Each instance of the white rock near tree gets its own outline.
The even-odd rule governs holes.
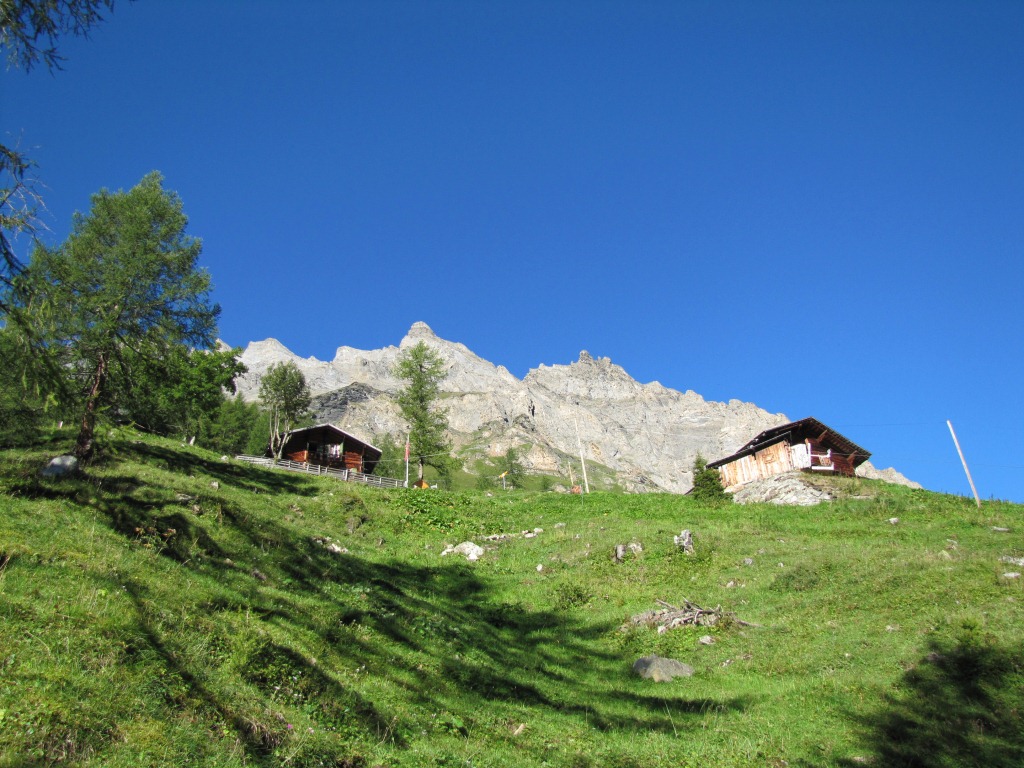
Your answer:
[[[586,459],[609,468],[626,490],[686,492],[692,485],[692,464],[698,452],[708,458],[728,455],[764,429],[790,421],[784,414],[772,414],[752,404],[733,400],[727,403],[707,401],[693,391],[681,392],[655,382],[640,384],[607,358],[595,358],[583,350],[576,362],[566,365],[539,365],[520,380],[506,369],[480,358],[464,345],[439,338],[424,322],[415,323],[399,345],[368,351],[340,346],[331,362],[299,357],[273,339],[249,343],[241,357],[249,372],[238,381],[238,389],[247,400],[255,399],[261,376],[273,363],[291,361],[304,373],[313,396],[317,421],[333,423],[371,441],[389,433],[400,442],[406,428],[392,397],[403,385],[392,373],[401,350],[422,341],[439,354],[449,371],[441,385],[456,450],[470,445],[485,457],[503,456],[510,447],[529,446],[520,457],[526,471],[567,475],[571,465],[578,474],[577,424]]]

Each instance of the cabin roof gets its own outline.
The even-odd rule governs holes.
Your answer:
[[[806,438],[811,438],[839,454],[853,456],[852,465],[858,466],[870,457],[870,453],[838,432],[812,417],[764,430],[733,454],[724,458],[708,463],[708,468],[717,468],[785,439],[791,444],[802,441]]]
[[[289,431],[285,436],[285,443],[306,433],[311,437],[315,435],[319,439],[324,442],[355,442],[378,454],[378,459],[382,453],[381,449],[359,438],[332,424],[320,424],[314,426],[306,427]]]

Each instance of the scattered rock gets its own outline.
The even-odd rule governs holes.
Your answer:
[[[543,564],[539,564],[536,566],[536,570],[538,573],[543,572],[544,568]]]
[[[897,517],[893,517],[888,519],[888,521],[891,525],[895,525],[899,523],[899,518]]]
[[[756,481],[742,485],[733,495],[734,501],[741,504],[760,503],[769,503],[779,505],[788,505],[809,506],[832,500],[832,495],[825,491],[815,487],[799,472],[780,474],[764,480]]]
[[[41,472],[41,477],[52,478],[61,478],[75,476],[79,471],[79,466],[78,459],[72,455],[63,455],[51,459],[47,465]]]
[[[621,563],[625,560],[627,552],[631,552],[634,556],[642,552],[642,547],[638,544],[632,543],[628,545],[624,544],[617,544],[613,550],[612,560],[616,563]]]
[[[267,581],[267,576],[257,569],[251,569],[250,575],[257,580],[261,582]]]
[[[632,542],[627,546],[630,552],[635,555],[641,554],[643,551],[642,545],[638,542]]]
[[[687,529],[683,529],[681,534],[673,538],[675,546],[683,550],[684,554],[689,555],[694,553],[694,549],[691,531]]]
[[[1009,556],[1001,556],[999,561],[1023,567],[1024,567],[1024,557],[1020,558],[1016,558]]]
[[[1005,533],[1009,533],[1010,529],[1006,527],[993,526],[991,530],[994,532]]]
[[[555,529],[561,528],[565,528],[567,523],[561,522],[554,524]]]
[[[704,635],[699,638],[698,642],[703,645],[711,645],[715,643],[715,639],[709,635]]]
[[[217,481],[212,481],[209,486],[215,490],[219,490],[221,484]]]
[[[692,667],[679,661],[654,655],[650,655],[638,659],[633,665],[633,671],[641,677],[658,682],[669,682],[678,677],[690,677],[695,673]]]
[[[857,467],[855,471],[857,476],[872,479],[876,479],[914,489],[920,489],[923,487],[918,483],[910,480],[892,467],[884,469],[878,469],[873,466],[870,461],[866,461]]]
[[[1021,578],[1021,572],[1007,572],[1002,575],[1003,578],[1008,580],[1017,579]]]
[[[466,541],[454,547],[449,546],[442,552],[442,556],[446,556],[450,554],[456,554],[464,556],[469,561],[475,561],[484,555],[484,549],[472,542]]]
[[[312,539],[314,543],[322,547],[328,551],[335,554],[348,554],[349,550],[335,542],[329,537],[323,537],[317,536]]]
[[[230,459],[227,455],[223,455],[219,458],[222,462],[226,462],[230,461]]]
[[[753,566],[755,562],[753,558],[748,557],[743,559],[743,564],[746,566]]]

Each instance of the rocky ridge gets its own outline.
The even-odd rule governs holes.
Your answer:
[[[368,351],[340,346],[331,362],[297,356],[273,338],[248,344],[241,357],[249,372],[238,381],[238,389],[246,399],[256,399],[260,378],[272,364],[290,360],[304,373],[313,395],[317,422],[330,422],[371,441],[385,435],[401,436],[406,428],[392,397],[403,385],[392,373],[400,351],[421,341],[440,354],[449,374],[441,386],[456,449],[464,459],[502,456],[511,447],[521,447],[525,469],[564,476],[579,471],[578,433],[586,460],[606,467],[626,490],[684,492],[691,487],[691,468],[697,452],[711,458],[729,454],[762,430],[790,421],[784,414],[772,414],[752,404],[734,400],[727,403],[707,401],[693,391],[679,392],[655,382],[641,384],[607,358],[594,358],[585,351],[570,365],[540,365],[520,380],[504,368],[480,358],[462,344],[438,338],[425,323],[416,322],[398,346]]]

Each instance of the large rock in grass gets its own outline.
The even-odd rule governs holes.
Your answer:
[[[669,682],[678,677],[691,677],[694,673],[693,668],[683,662],[655,655],[650,655],[638,659],[633,665],[633,671],[643,678],[653,680],[657,682]]]
[[[79,469],[78,459],[72,455],[64,455],[53,458],[41,472],[41,477],[52,478],[61,478],[74,476],[78,473]]]

